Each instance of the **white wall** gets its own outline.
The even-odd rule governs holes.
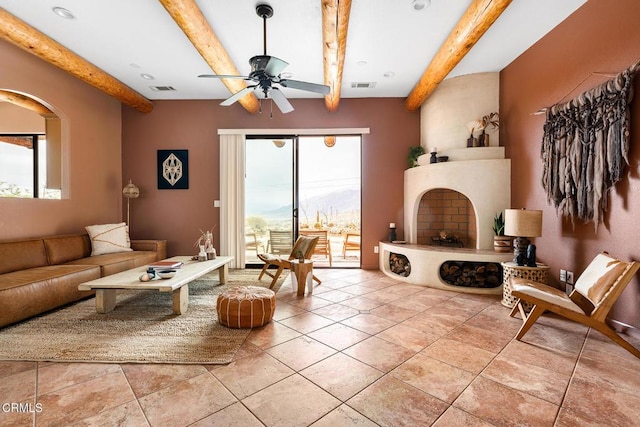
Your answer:
[[[421,144],[428,154],[434,146],[439,150],[466,147],[466,142],[470,135],[466,125],[469,121],[477,120],[490,113],[499,111],[499,72],[492,73],[481,73],[466,75],[444,80],[421,107]],[[499,146],[499,134],[496,129],[488,132],[490,136],[490,146]],[[480,133],[476,132],[476,136]]]

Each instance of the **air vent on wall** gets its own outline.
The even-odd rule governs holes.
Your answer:
[[[161,91],[176,91],[176,89],[174,87],[170,86],[150,86],[151,90],[160,92]]]
[[[375,88],[376,86],[376,82],[352,82],[351,84],[351,88]]]

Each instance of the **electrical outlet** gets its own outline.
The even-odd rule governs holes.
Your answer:
[[[559,278],[560,282],[566,282],[567,280],[566,270],[562,269],[561,268]]]
[[[574,288],[574,286],[570,284],[566,284],[565,287],[565,291],[567,295],[570,295]]]
[[[574,284],[574,276],[573,272],[569,271],[567,271],[566,274],[566,283],[572,285]]]
[[[374,253],[377,254],[379,253],[379,246],[375,245],[377,246],[374,246]]]

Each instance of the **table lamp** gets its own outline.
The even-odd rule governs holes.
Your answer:
[[[128,183],[123,189],[123,195],[127,200],[127,224],[130,229],[130,199],[134,198],[138,198],[140,194],[140,191],[138,187],[132,183],[131,178]]]
[[[505,209],[505,235],[517,237],[514,240],[514,263],[519,266],[523,266],[536,267],[535,250],[535,245],[532,245],[529,239],[531,237],[538,237],[542,235],[542,210],[511,209]]]

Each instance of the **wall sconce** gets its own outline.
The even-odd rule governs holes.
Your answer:
[[[536,267],[536,256],[535,245],[531,244],[529,237],[538,237],[542,235],[542,210],[505,209],[505,235],[517,237],[514,240],[514,263],[519,266],[523,266]]]
[[[127,200],[127,224],[130,230],[130,199],[134,198],[138,198],[140,194],[140,191],[138,187],[132,183],[131,178],[128,183],[123,189],[123,195]]]
[[[325,146],[329,147],[329,148],[334,146],[336,142],[336,136],[325,136],[324,138],[324,142]]]

